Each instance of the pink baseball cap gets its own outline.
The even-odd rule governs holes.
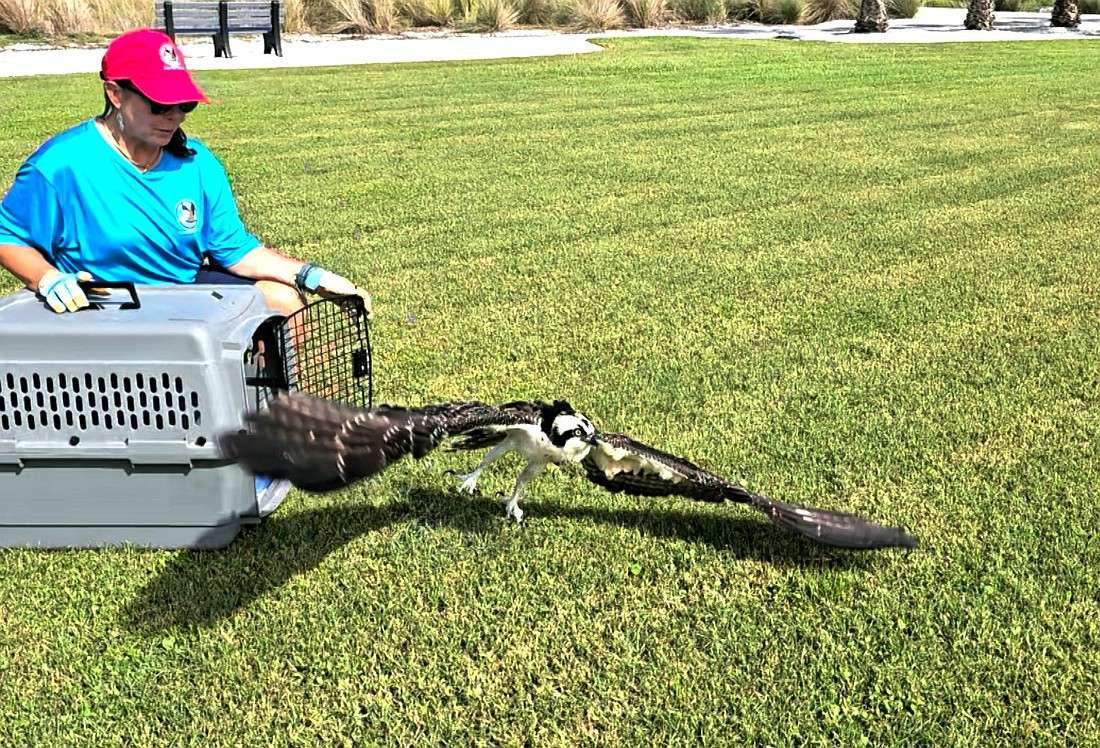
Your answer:
[[[128,80],[152,101],[168,105],[197,101],[209,103],[208,99],[192,78],[186,67],[183,55],[170,37],[160,31],[148,27],[124,33],[110,42],[102,61],[100,77],[108,81]]]

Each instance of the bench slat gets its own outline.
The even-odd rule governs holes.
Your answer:
[[[213,36],[216,56],[231,56],[229,49],[229,34],[240,32],[262,32],[264,39],[264,53],[274,52],[281,57],[281,26],[285,19],[285,5],[278,0],[274,2],[263,2],[259,0],[221,0],[217,2],[189,0],[175,2],[155,0],[154,7],[157,26],[165,30],[170,36],[208,34]]]
[[[228,13],[228,19],[231,29],[238,23],[259,24],[263,24],[270,27],[271,23],[270,10],[266,14],[248,13],[234,13],[231,8]]]
[[[190,25],[206,27],[208,26],[213,29],[217,29],[219,21],[216,13],[212,16],[196,14],[183,14],[173,13],[173,19],[174,25],[178,28],[185,25]],[[158,24],[163,25],[165,17],[161,15],[157,17]]]

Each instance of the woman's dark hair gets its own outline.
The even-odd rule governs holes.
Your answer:
[[[164,148],[168,153],[182,159],[188,158],[195,155],[196,151],[187,145],[187,137],[182,128],[177,128],[170,141]],[[105,106],[101,118],[105,119],[114,109],[109,97],[105,90],[104,94]],[[119,84],[129,84],[129,81],[114,81]]]
[[[182,128],[177,128],[168,144],[164,147],[167,152],[176,157],[183,159],[196,155],[196,150],[187,146],[187,137]]]

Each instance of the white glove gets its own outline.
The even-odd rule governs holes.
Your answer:
[[[356,295],[362,298],[368,319],[372,317],[371,299],[369,294],[347,279],[309,262],[298,274],[296,284],[301,288],[326,298],[336,296]]]
[[[56,313],[72,312],[90,305],[85,293],[80,289],[78,283],[92,281],[92,275],[84,270],[77,273],[64,273],[56,269],[52,269],[42,276],[37,285],[38,293]]]

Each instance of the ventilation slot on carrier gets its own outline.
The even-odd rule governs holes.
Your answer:
[[[148,375],[139,373],[121,375],[117,373],[94,375],[90,373],[45,375],[37,373],[26,375],[0,374],[0,430],[9,431],[19,428],[32,431],[41,429],[86,431],[91,430],[190,429],[201,425],[200,399],[197,392],[187,387],[181,377],[162,373]]]

